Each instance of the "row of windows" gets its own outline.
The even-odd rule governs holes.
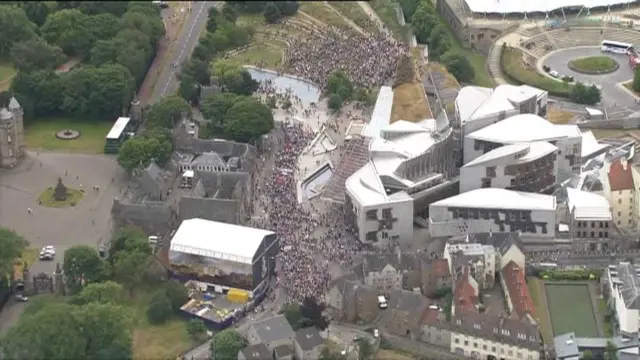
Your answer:
[[[588,237],[588,232],[584,231],[577,231],[576,233],[576,237],[580,237],[584,238]],[[604,231],[606,232],[599,231],[598,233],[598,237],[601,238],[608,238],[608,232]],[[589,237],[594,238],[595,238],[595,232],[593,231],[591,231]]]
[[[504,355],[505,353],[509,356],[514,356],[514,351],[511,349],[506,350],[502,347],[499,348],[499,353]],[[490,351],[495,354],[498,354],[498,346],[492,345]],[[473,344],[473,348],[478,349],[480,348],[479,343],[474,341]],[[489,351],[488,345],[482,344],[481,348],[485,351]],[[463,340],[464,346],[470,346],[470,340]],[[523,359],[521,351],[517,351],[517,358]],[[461,340],[457,338],[454,338],[454,344],[460,344]],[[533,355],[528,355],[528,359],[531,360],[533,359]]]
[[[607,228],[609,227],[609,223],[605,221],[606,222],[601,221],[599,222],[591,221],[591,228],[596,228],[596,224],[599,223],[599,228]],[[576,224],[577,228],[587,228],[589,222],[585,221],[577,221]]]
[[[375,209],[371,209],[373,210],[367,210],[366,215],[366,220],[378,220],[377,214],[377,210]],[[382,218],[384,219],[388,219],[392,218],[392,208],[383,208],[382,211]]]

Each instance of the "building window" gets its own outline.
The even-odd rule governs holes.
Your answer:
[[[474,343],[473,346],[474,348],[478,348],[478,343]]]
[[[592,231],[591,234],[591,238],[594,238],[595,236],[595,232]]]
[[[486,167],[486,177],[492,178],[496,177],[496,166]]]
[[[595,222],[591,222],[591,228],[595,228]]]
[[[459,344],[459,339],[457,338],[455,338],[454,341],[456,344]]]
[[[377,211],[375,210],[367,210],[366,215],[366,219],[369,220],[377,220]]]
[[[490,188],[491,186],[491,179],[489,178],[483,178],[482,181],[481,187],[484,188]]]
[[[469,341],[467,340],[465,340],[464,343],[465,346],[468,346],[469,345]]]
[[[385,208],[383,209],[382,210],[382,218],[384,219],[388,219],[392,218],[392,208]]]
[[[619,210],[618,215],[619,216],[621,216],[621,212]]]
[[[494,354],[495,353],[497,349],[496,348],[495,346],[492,346],[491,350]]]
[[[511,186],[515,186],[516,184],[516,180],[515,178],[511,178],[510,180],[510,184]]]
[[[618,202],[620,205],[622,203],[622,199],[619,199]]]
[[[10,143],[11,143],[12,139],[10,135],[7,135],[7,142]]]
[[[8,151],[9,156],[12,157],[13,155],[13,151],[14,150],[10,149]]]

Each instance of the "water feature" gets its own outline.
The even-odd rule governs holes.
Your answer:
[[[278,93],[284,93],[288,90],[300,98],[305,105],[318,102],[320,98],[320,90],[312,83],[303,79],[290,75],[285,74],[281,75],[273,71],[254,67],[252,66],[245,66],[245,67],[255,81],[260,81],[271,80]]]
[[[300,186],[300,191],[301,189],[303,199],[311,199],[316,196],[318,196],[329,181],[333,174],[333,170],[332,166],[328,161],[313,171],[312,173],[303,180]]]

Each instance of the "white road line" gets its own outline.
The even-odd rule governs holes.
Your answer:
[[[205,7],[206,3],[202,2],[201,8],[198,12],[194,21],[185,40],[178,58],[176,62],[175,61],[176,66],[179,64],[182,57],[192,35],[194,28],[198,24],[198,20]],[[169,85],[175,74],[175,70],[176,69],[172,68],[170,76],[167,81],[163,90],[161,94],[160,93],[161,97],[165,95]]]

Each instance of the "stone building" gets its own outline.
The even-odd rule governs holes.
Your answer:
[[[24,154],[24,148],[23,111],[20,105],[16,99],[12,97],[6,107],[0,108],[0,168],[11,168],[17,165],[18,161]]]

